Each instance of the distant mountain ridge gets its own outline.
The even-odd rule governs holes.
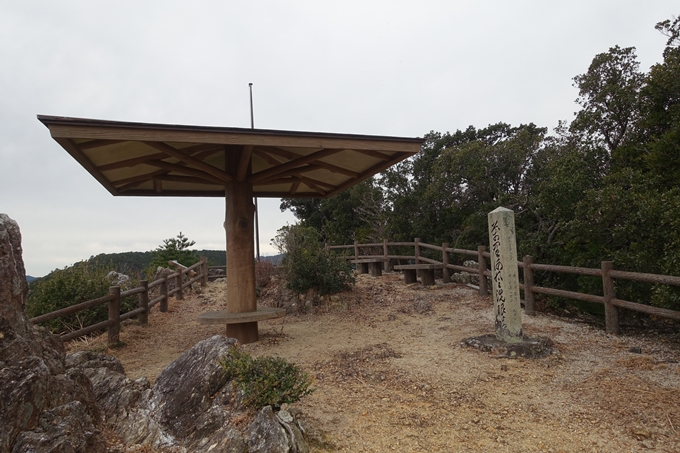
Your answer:
[[[112,265],[120,272],[140,272],[149,267],[153,259],[153,251],[145,252],[129,252],[102,254],[90,257],[87,261],[91,263],[95,263],[105,265]],[[222,266],[226,264],[226,251],[214,250],[195,250],[199,256],[206,256],[210,266]]]
[[[152,251],[142,252],[131,252],[100,254],[91,257],[85,261],[92,264],[107,265],[113,266],[118,272],[125,273],[141,273],[150,266],[153,258]],[[226,266],[226,250],[196,250],[198,256],[207,256],[209,266]],[[270,256],[261,256],[261,260],[265,261],[269,261],[276,265],[280,264],[283,257],[282,254]],[[26,276],[26,278],[29,284],[43,277]]]

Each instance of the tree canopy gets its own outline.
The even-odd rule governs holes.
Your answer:
[[[402,241],[420,237],[423,241],[436,244],[446,242],[465,249],[488,243],[486,214],[500,205],[516,211],[519,254],[531,254],[537,262],[596,267],[604,260],[614,260],[618,268],[634,271],[680,275],[680,18],[659,22],[656,27],[667,39],[661,60],[646,73],[641,72],[634,47],[614,46],[595,56],[585,72],[573,78],[579,108],[572,122],[560,122],[552,133],[532,123],[515,126],[501,122],[481,128],[471,126],[453,133],[429,132],[420,153],[388,169],[368,181],[327,200],[284,200],[280,208],[292,210],[303,226],[317,229],[321,241],[347,245],[354,241],[371,242],[385,238]],[[616,294],[639,302],[680,309],[680,293],[665,286],[620,284]],[[551,280],[551,284],[570,290],[595,290],[593,279],[538,274],[537,279]]]

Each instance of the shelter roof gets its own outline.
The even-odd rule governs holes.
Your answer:
[[[223,197],[225,184],[234,180],[252,182],[254,197],[329,197],[362,181],[419,151],[425,139],[311,132],[137,123],[38,115],[38,119],[49,128],[52,137],[114,196],[210,196]]]

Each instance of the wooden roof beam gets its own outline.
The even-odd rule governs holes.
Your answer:
[[[119,187],[130,183],[137,182],[141,181],[141,183],[151,181],[154,177],[167,174],[170,171],[166,170],[160,170],[151,173],[147,173],[126,178],[111,182],[114,186]]]
[[[293,160],[304,156],[291,151],[272,146],[260,146],[255,149],[271,154],[281,157],[283,157],[289,160]]]
[[[295,195],[300,185],[300,182],[296,182],[292,184],[291,188],[288,193],[291,197]]]
[[[56,142],[60,144],[67,152],[91,174],[113,195],[117,195],[118,190],[97,168],[84,153],[75,143],[72,139],[66,138],[54,138]]]
[[[102,165],[97,167],[99,171],[108,171],[123,168],[131,167],[139,164],[143,164],[147,162],[147,161],[161,159],[167,157],[167,155],[160,153],[156,153],[125,160]]]
[[[224,171],[206,163],[164,143],[160,142],[142,141],[147,145],[160,151],[168,155],[179,159],[218,178],[219,179],[224,182],[231,182],[234,178]]]
[[[388,155],[378,151],[363,149],[351,149],[351,151],[366,155],[373,157],[375,157],[384,161],[389,161],[393,159],[394,155]],[[409,155],[411,155],[410,152]]]
[[[155,160],[167,158],[167,153],[156,153],[111,163],[103,165],[97,167],[99,171],[106,171],[123,168],[131,167],[136,165],[145,163],[149,160]],[[222,146],[217,146],[212,144],[208,145],[203,144],[182,149],[181,151],[194,155],[194,153],[196,158],[201,159],[206,157],[222,149]]]
[[[380,172],[401,161],[410,156],[410,154],[399,153],[398,155],[391,160],[386,162],[381,162],[371,167],[362,173],[358,178],[349,180],[339,186],[327,194],[327,197],[332,196],[354,185],[359,183]]]
[[[332,190],[335,186],[326,182],[311,178],[301,175],[297,175],[295,176],[306,184],[308,184],[308,182],[312,183],[321,187],[326,187]]]
[[[291,177],[281,177],[283,178],[270,179],[266,181],[258,183],[257,184],[258,187],[261,186],[275,185],[284,184],[288,184],[292,183],[296,181],[296,179]]]
[[[248,178],[249,182],[257,183],[258,181],[266,179],[272,176],[280,174],[291,169],[296,168],[311,162],[337,153],[341,151],[341,149],[323,149],[309,155],[301,157],[283,164],[277,167],[268,169],[257,173]]]
[[[117,190],[122,194],[143,184],[147,182],[152,179],[147,179],[145,180],[140,180],[131,182],[120,187]]]
[[[302,167],[296,168],[280,173],[276,174],[271,177],[260,180],[255,183],[258,184],[268,184],[271,180],[294,176],[298,175],[307,171],[311,171],[315,168],[309,168],[309,166],[304,166]]]
[[[359,173],[331,164],[323,162],[319,160],[309,162],[318,166],[335,173],[345,174],[345,175],[353,177],[358,177]],[[276,155],[292,160],[297,159],[304,156],[285,150],[279,148],[271,147],[256,147],[261,151],[268,154],[270,153]]]
[[[325,169],[332,172],[341,174],[355,178],[360,176],[360,173],[334,165],[330,164],[317,160],[311,163],[310,167],[316,167]]]
[[[326,196],[328,192],[321,188],[319,184],[321,182],[307,178],[306,178],[302,176],[298,176],[299,179],[305,184],[313,190],[317,191],[319,193],[324,196]]]
[[[280,165],[282,161],[280,161],[264,151],[260,150],[261,149],[254,148],[253,150],[253,154],[257,155],[259,157],[269,164],[275,166]]]
[[[240,158],[236,175],[236,180],[239,182],[244,182],[251,160],[253,146],[244,146],[242,150]]]
[[[220,185],[223,183],[219,182],[217,183],[206,179],[189,176],[167,175],[159,175],[161,176],[154,177],[154,181],[164,181],[184,183],[200,184],[209,185]]]
[[[146,162],[146,164],[167,170],[185,174],[191,176],[219,184],[224,184],[224,181],[214,176],[203,171],[177,164],[170,163],[159,160],[153,160]]]
[[[98,139],[90,140],[86,142],[79,143],[78,146],[83,152],[87,150],[110,145],[127,141],[125,140],[116,140]]]

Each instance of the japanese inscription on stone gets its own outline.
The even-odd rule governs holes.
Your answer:
[[[522,341],[521,313],[515,232],[514,211],[499,207],[488,214],[488,221],[491,257],[491,277],[496,333],[497,339],[508,342],[517,342]]]

